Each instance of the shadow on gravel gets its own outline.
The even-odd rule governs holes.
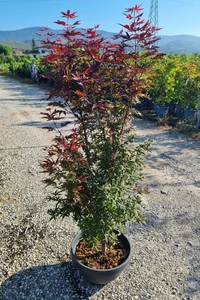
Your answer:
[[[150,232],[156,230],[160,230],[165,227],[168,222],[168,218],[164,216],[158,215],[152,212],[147,212],[149,213],[144,213],[145,221],[145,222],[138,223],[134,223],[130,222],[127,226],[127,229],[128,233],[134,235],[134,237],[137,232],[145,232],[143,231]]]
[[[17,125],[20,126],[29,126],[33,127],[34,125],[34,127],[43,128],[47,131],[47,128],[51,127],[55,129],[56,129],[57,126],[57,129],[63,128],[62,122],[57,122],[55,127],[55,124],[49,121],[47,122],[42,121],[44,120],[41,116],[41,122],[39,121],[24,122]],[[67,117],[67,121],[71,121],[70,126],[72,126],[76,123],[74,122],[72,117]],[[68,126],[64,127],[67,128],[67,127]]]
[[[15,101],[20,102],[21,107],[22,106],[36,106],[41,107],[43,106],[42,102],[44,102],[45,105],[45,100],[41,102],[41,98],[45,98],[48,93],[48,89],[44,88],[44,87],[33,84],[22,83],[10,78],[0,77],[1,81],[0,82],[0,89],[3,90],[9,91],[11,93],[12,97],[11,99],[3,99],[6,101],[10,101],[14,102]]]
[[[28,300],[37,299],[59,300],[70,299],[82,299],[86,300],[104,287],[101,285],[96,285],[88,282],[83,279],[79,272],[74,266],[72,262],[67,262],[58,264],[50,265],[36,266],[19,272],[13,275],[9,278],[1,285],[0,290],[0,299],[5,300],[19,300],[24,299]]]
[[[184,134],[180,133],[179,133],[177,129],[168,130],[157,132],[155,133],[153,129],[151,133],[146,133],[145,131],[148,127],[149,122],[147,121],[143,121],[147,123],[141,125],[146,127],[144,129],[144,134],[139,139],[143,140],[150,139],[154,141],[154,142],[151,146],[151,151],[152,151],[157,148],[157,143],[159,146],[166,147],[165,152],[160,153],[160,157],[164,159],[164,158],[168,158],[173,159],[173,155],[177,154],[181,154],[181,150],[200,150],[200,145],[199,141],[191,138]],[[141,129],[140,125],[137,126]]]
[[[36,145],[38,146],[30,145],[32,146],[18,147],[13,147],[7,148],[9,147],[5,148],[0,148],[0,151],[5,151],[9,150],[7,151],[11,150],[9,151],[17,150],[30,149],[34,149],[41,148],[41,149],[46,147],[49,145],[38,145],[40,146]]]
[[[38,121],[24,122],[17,125],[20,126],[29,126],[33,127],[42,128],[43,130],[43,127],[46,131],[46,132],[44,130],[45,135],[46,134],[47,130],[45,127],[50,127],[55,128],[55,125],[53,123],[49,122],[45,122],[41,120],[41,121],[42,122]],[[62,126],[57,125],[60,127]]]
[[[200,299],[200,278],[199,278],[196,276],[189,276],[187,280],[186,279],[186,284],[187,288],[185,289],[185,293],[188,297],[188,299]],[[192,298],[192,297],[196,297],[197,298]],[[200,265],[199,268],[200,270]]]
[[[200,260],[199,256],[200,250],[200,229],[199,220],[200,215],[198,215],[196,222],[198,222],[198,225],[195,230],[196,234],[196,239],[192,240],[189,242],[190,246],[190,249],[188,253],[188,257],[192,257],[190,259],[190,271],[185,281],[185,290],[184,288],[185,293],[188,297],[188,299],[200,299]]]

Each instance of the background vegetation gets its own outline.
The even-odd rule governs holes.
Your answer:
[[[197,109],[200,83],[200,55],[196,53],[190,55],[182,54],[171,54],[166,55],[161,59],[157,61],[154,67],[153,83],[148,96],[154,102],[165,104],[170,104],[172,103],[180,105],[183,107],[188,107],[192,109]],[[41,64],[41,58],[34,58],[26,52],[26,54],[22,54],[12,55],[12,47],[6,44],[0,44],[0,72],[4,72],[16,75],[25,78],[32,78],[29,69],[29,64],[33,63],[37,65],[39,74],[44,74],[50,71],[49,67]],[[151,61],[144,61],[148,64],[151,64]],[[33,39],[30,47],[33,48]]]
[[[198,103],[198,99],[200,83],[200,56],[196,53],[191,55],[185,55],[171,54],[164,56],[162,60],[159,60],[156,64],[154,69],[153,84],[150,91],[150,97],[154,102],[166,104],[174,103],[182,106],[191,108],[196,110]]]

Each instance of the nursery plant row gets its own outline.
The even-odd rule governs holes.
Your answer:
[[[165,55],[154,63],[153,68],[154,73],[150,90],[148,92],[147,98],[142,100],[142,104],[145,108],[154,110],[158,117],[162,118],[168,114],[186,119],[193,117],[196,113],[198,108],[198,102],[200,82],[200,56],[197,52],[191,55],[181,54],[183,55],[173,54]],[[0,53],[0,71],[2,72],[16,75],[22,78],[27,78],[31,79],[30,64],[35,64],[38,71],[38,82],[40,83],[44,81],[48,83],[43,77],[44,74],[51,71],[49,67],[41,64],[41,58],[34,58],[29,55],[21,54],[13,56],[10,51],[7,53]],[[150,64],[151,62],[147,60],[146,64]]]
[[[198,107],[198,103],[200,82],[200,55],[196,53],[192,55],[186,55],[170,54],[165,56],[160,60],[158,60],[154,66],[153,84],[150,89],[149,95],[152,100],[156,103],[154,108],[156,111],[156,104],[159,104],[159,106],[167,106],[175,110],[178,116],[187,118],[194,114]],[[188,113],[188,109],[193,110],[189,112]],[[159,115],[159,109],[158,112]]]

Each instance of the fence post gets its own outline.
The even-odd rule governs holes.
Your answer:
[[[198,106],[197,110],[198,108],[197,113],[197,118],[196,129],[198,132],[200,125],[200,95],[199,93],[198,100]]]

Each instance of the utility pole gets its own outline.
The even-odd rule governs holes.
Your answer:
[[[151,0],[150,10],[149,15],[149,20],[152,26],[156,27],[157,29],[158,27],[158,0]],[[155,31],[155,37],[158,37],[158,31]],[[156,43],[157,45],[157,42]]]

